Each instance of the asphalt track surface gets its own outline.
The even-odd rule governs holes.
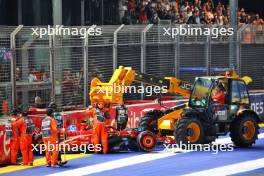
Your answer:
[[[103,155],[104,154],[88,155],[81,155],[71,158],[65,167],[57,168],[49,168],[41,166],[19,170],[16,170],[23,166],[18,166],[10,172],[2,174],[10,176],[24,175],[31,176],[52,175],[57,176],[64,175],[69,176],[84,175],[107,176],[131,176],[142,175],[146,176],[161,175],[196,175],[194,176],[203,175],[250,175],[254,174],[259,175],[264,175],[264,127],[261,130],[260,138],[253,147],[244,149],[240,148],[236,148],[232,151],[226,152],[218,152],[218,154],[212,151],[208,152],[202,151],[187,151],[171,152],[157,151],[149,153],[137,152],[122,152]],[[217,143],[229,143],[231,139],[225,136],[217,141]],[[0,173],[6,169],[5,167],[0,168]]]

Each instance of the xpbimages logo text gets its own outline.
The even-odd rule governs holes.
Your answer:
[[[112,85],[103,87],[99,86],[96,87],[96,93],[99,94],[106,94],[107,97],[113,93],[116,94],[121,94],[119,93],[126,94],[124,93],[133,94],[144,94],[147,96],[151,96],[154,94],[152,93],[159,94],[161,93],[164,94],[168,93],[168,87],[166,86],[142,86],[144,85],[134,86],[136,85],[127,86],[123,83],[120,85],[115,83]]]
[[[32,144],[32,150],[33,152],[37,152],[41,154],[48,151],[48,152],[59,151],[77,152],[79,151],[80,152],[84,154],[85,154],[88,152],[98,152],[102,151],[102,145],[100,144],[95,144],[97,145],[91,144],[82,144],[78,145],[74,143],[68,144],[70,143],[60,143],[56,142],[55,144],[50,142],[46,142],[48,143],[36,144]]]
[[[37,36],[40,38],[42,38],[44,36],[54,36],[52,35],[61,36],[80,36],[80,38],[85,38],[88,36],[98,36],[102,35],[102,28],[98,27],[95,25],[94,25],[90,27],[68,27],[64,27],[63,25],[59,25],[53,26],[48,25],[47,27],[41,27],[31,28],[32,32],[31,35]]]
[[[176,152],[184,150],[187,151],[197,151],[212,152],[213,154],[217,154],[220,152],[230,152],[234,151],[234,146],[232,143],[224,144],[212,143],[214,144],[191,144],[188,140],[188,143],[186,144],[181,142],[178,144],[163,144],[164,149],[163,152]]]
[[[217,38],[220,36],[231,36],[234,34],[234,30],[233,28],[219,27],[213,27],[211,28],[207,27],[203,27],[187,25],[180,25],[176,27],[171,27],[163,28],[163,36],[171,36],[169,37],[174,38],[177,36],[210,36],[213,38]]]

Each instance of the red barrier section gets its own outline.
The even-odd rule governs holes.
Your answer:
[[[169,107],[175,106],[179,103],[178,102],[173,101],[169,102],[163,102],[162,107],[161,107],[159,103],[148,103],[132,105],[128,105],[128,116],[129,116],[127,128],[133,128],[137,127],[139,119],[148,111],[152,109],[160,109],[166,107],[170,108]],[[81,123],[82,121],[87,119],[87,117],[84,112],[84,110],[79,110],[81,111],[73,111],[69,112],[69,111],[64,113],[64,124],[66,124],[66,128],[69,125],[77,125]],[[30,116],[37,127],[40,128],[42,119],[44,118],[44,115],[30,115]],[[114,106],[110,113],[112,119],[111,120],[111,125],[113,125],[114,127],[116,114],[115,108]]]
[[[5,130],[5,126],[4,125],[0,125],[0,165],[5,164],[7,164],[10,160],[10,139],[8,140],[6,140]]]

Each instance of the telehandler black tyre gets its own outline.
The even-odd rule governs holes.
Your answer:
[[[189,117],[184,117],[180,119],[179,119],[176,125],[174,132],[175,142],[178,144],[182,143],[183,144],[202,144],[204,140],[204,131],[202,123],[197,118]]]
[[[257,139],[259,132],[259,127],[256,119],[253,114],[247,113],[235,118],[231,124],[230,129],[230,136],[234,144],[238,147],[249,147],[253,145]]]

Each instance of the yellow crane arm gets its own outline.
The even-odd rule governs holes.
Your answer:
[[[105,83],[101,82],[98,78],[94,78],[91,83],[90,93],[90,97],[91,103],[95,103],[99,101],[103,101],[110,104],[123,104],[123,94],[126,89],[134,82],[144,83],[149,85],[162,86],[166,86],[168,93],[179,94],[185,97],[189,97],[191,93],[192,85],[191,83],[181,81],[174,77],[170,77],[160,78],[154,76],[141,73],[138,73],[130,67],[119,66],[119,68],[115,70],[109,82]]]
[[[135,75],[135,71],[130,67],[125,67],[121,66],[117,69],[116,69],[108,83],[104,83],[99,80],[98,78],[94,78],[91,82],[90,93],[90,97],[91,103],[94,103],[102,100],[106,103],[121,104],[123,103],[123,94],[122,89],[124,89],[126,85],[127,86],[131,85],[134,80]]]

